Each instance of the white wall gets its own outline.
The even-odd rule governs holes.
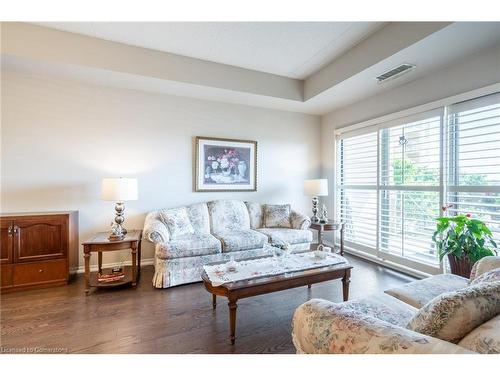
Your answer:
[[[309,199],[303,195],[303,179],[319,177],[320,169],[320,119],[315,116],[218,103],[129,90],[108,88],[43,77],[2,71],[1,188],[1,212],[61,210],[79,210],[80,226],[80,242],[91,236],[93,232],[107,230],[114,216],[113,202],[100,201],[101,177],[120,176],[138,177],[140,200],[126,203],[126,228],[142,228],[145,215],[149,210],[217,199],[242,199],[268,203],[289,202],[296,208],[308,212],[310,208]],[[258,192],[224,193],[195,193],[192,188],[193,140],[196,135],[258,140]],[[127,258],[126,254],[108,254],[105,263],[118,262]],[[152,246],[144,246],[142,259],[153,258]]]
[[[379,117],[417,106],[500,82],[500,45],[496,45],[479,53],[464,59],[422,78],[415,80],[391,90],[334,111],[322,116],[321,127],[322,176],[329,179],[330,195],[325,200],[332,218],[335,211],[335,199],[334,190],[335,168],[334,135],[335,130],[343,127]]]

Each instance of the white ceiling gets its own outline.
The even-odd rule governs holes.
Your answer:
[[[258,64],[267,64],[267,70],[278,61],[275,68],[304,76],[316,71],[323,64],[332,72],[333,83],[329,83],[324,90],[307,99],[300,99],[300,88],[322,71],[313,73],[304,81],[229,67],[200,61],[197,57],[207,58],[213,51],[198,40],[183,33],[183,24],[164,23],[154,26],[174,33],[175,37],[151,39],[152,44],[167,40],[183,49],[182,53],[203,51],[204,55],[196,55],[194,59],[178,58],[174,55],[155,53],[152,61],[148,50],[123,51],[129,47],[96,39],[83,41],[76,35],[25,24],[9,24],[4,35],[10,35],[2,45],[2,70],[58,77],[112,87],[126,88],[210,100],[321,115],[372,96],[376,96],[417,79],[425,77],[438,70],[490,49],[500,53],[500,22],[458,22],[435,26],[419,40],[413,37],[430,26],[425,23],[400,23],[388,24],[348,51],[341,52],[337,44],[331,42],[327,52],[321,51],[312,57],[299,59],[291,41],[282,47],[278,42],[275,51],[265,39],[261,49],[252,36],[236,30],[239,24],[204,23],[190,23],[185,28],[191,32],[196,28],[201,35],[208,34],[206,40],[212,40],[223,63],[230,64],[230,58],[242,60],[240,65],[256,69]],[[314,39],[312,29],[340,23],[261,23],[264,29],[286,25],[287,32],[273,33],[272,41],[299,38],[302,52],[309,48],[303,36],[288,37],[303,27],[308,30],[308,38]],[[402,63],[413,63],[417,68],[396,79],[378,85],[374,77]],[[94,24],[117,33],[124,23],[58,23],[76,28],[80,26],[90,30]],[[243,29],[254,29],[259,38],[264,38],[256,23],[244,23]],[[283,53],[295,58],[296,65],[287,65]],[[241,54],[253,59],[251,65],[243,65]],[[345,67],[359,67],[360,58],[369,65],[347,71]],[[354,23],[346,29],[368,27],[368,24]],[[232,30],[215,37],[225,26]],[[233,42],[241,50],[233,51],[230,46]],[[135,35],[138,39],[147,40],[138,31]],[[202,24],[206,26],[207,33],[200,32]],[[396,49],[384,48],[394,46],[395,40],[399,43]],[[152,31],[142,24],[146,29],[144,33],[149,35]],[[331,56],[342,54],[331,62]],[[348,38],[337,35],[337,40]],[[81,55],[82,48],[89,51]],[[317,38],[326,41],[325,35]],[[241,45],[252,46],[245,49]],[[169,50],[178,54],[178,50]]]
[[[39,25],[122,43],[239,67],[299,79],[304,79],[347,51],[355,45],[382,27],[384,23],[378,22],[197,22],[46,22]]]
[[[500,54],[500,23],[494,22],[457,22],[435,33],[355,75],[308,101],[309,105],[314,108],[319,114],[348,105],[361,100],[390,90],[419,78],[424,77],[439,69],[443,68],[482,51],[489,47],[494,47]],[[403,63],[411,63],[417,65],[415,69],[395,79],[379,84],[375,77]]]

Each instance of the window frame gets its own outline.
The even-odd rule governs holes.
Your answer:
[[[376,132],[377,136],[377,180],[375,189],[377,196],[376,219],[376,245],[374,249],[345,240],[346,249],[362,252],[376,257],[384,262],[387,261],[428,274],[442,273],[446,266],[445,262],[438,262],[436,266],[416,261],[400,256],[381,251],[380,241],[381,191],[433,191],[439,193],[439,208],[447,204],[450,189],[455,190],[457,186],[449,186],[448,179],[450,164],[450,152],[453,142],[450,136],[450,130],[448,112],[452,105],[456,106],[459,102],[473,100],[493,94],[500,94],[500,84],[495,84],[482,89],[476,90],[436,102],[442,104],[434,107],[431,103],[398,113],[409,113],[409,115],[397,117],[397,113],[377,119],[339,129],[334,131],[335,169],[334,185],[335,199],[334,209],[336,220],[341,217],[342,196],[340,192],[349,189],[355,190],[363,188],[373,190],[373,186],[352,186],[339,184],[337,178],[337,169],[341,168],[341,162],[338,150],[341,140],[369,133]],[[410,119],[428,116],[432,113],[439,113],[440,118],[439,145],[439,184],[435,186],[401,186],[381,185],[380,177],[381,161],[381,142],[380,138],[381,130],[408,123]],[[484,186],[478,189],[482,192],[490,190],[498,193],[498,186]],[[468,187],[460,186],[457,191],[472,190],[477,190],[479,187]],[[338,245],[338,236],[334,236],[334,242]],[[453,152],[459,153],[458,147],[454,147]],[[443,216],[443,212],[438,208],[439,216]],[[424,107],[426,111],[416,112]],[[385,122],[379,119],[387,119]],[[455,138],[458,133],[454,132]],[[459,155],[455,155],[456,160]]]
[[[439,202],[442,203],[441,174],[440,174],[439,185],[434,186],[404,185],[399,186],[391,185],[382,185],[380,179],[381,159],[381,148],[380,135],[382,130],[392,128],[410,123],[419,121],[431,117],[440,117],[440,148],[439,152],[440,158],[440,172],[442,163],[442,133],[444,114],[442,108],[411,115],[388,122],[379,123],[377,125],[347,133],[347,137],[336,134],[335,139],[335,154],[338,155],[338,150],[341,144],[341,140],[369,134],[374,133],[377,140],[377,145],[376,158],[377,162],[376,181],[376,185],[345,185],[339,184],[338,178],[335,179],[335,192],[338,197],[336,207],[335,216],[338,220],[341,216],[342,198],[340,192],[344,190],[353,190],[374,191],[376,195],[376,240],[374,248],[351,242],[345,238],[345,245],[347,249],[351,249],[359,251],[375,256],[380,259],[385,260],[429,274],[436,274],[442,272],[442,266],[440,262],[434,266],[428,263],[423,263],[401,256],[382,251],[380,246],[381,236],[380,232],[381,202],[381,191],[430,191],[439,193]],[[340,172],[339,167],[342,160],[336,160],[336,170]]]

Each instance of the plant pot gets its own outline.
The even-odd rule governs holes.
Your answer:
[[[459,258],[454,255],[450,254],[448,254],[448,258],[450,265],[452,275],[453,274],[461,276],[469,279],[473,264],[469,261],[468,257]]]

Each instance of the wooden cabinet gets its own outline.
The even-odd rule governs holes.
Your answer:
[[[76,269],[78,261],[78,211],[68,212],[40,213],[6,214],[0,216],[1,271],[1,292],[28,289],[65,284],[69,281],[71,271]]]
[[[8,264],[12,263],[13,259],[13,240],[12,231],[13,225],[11,220],[2,218],[0,221],[0,264]]]

